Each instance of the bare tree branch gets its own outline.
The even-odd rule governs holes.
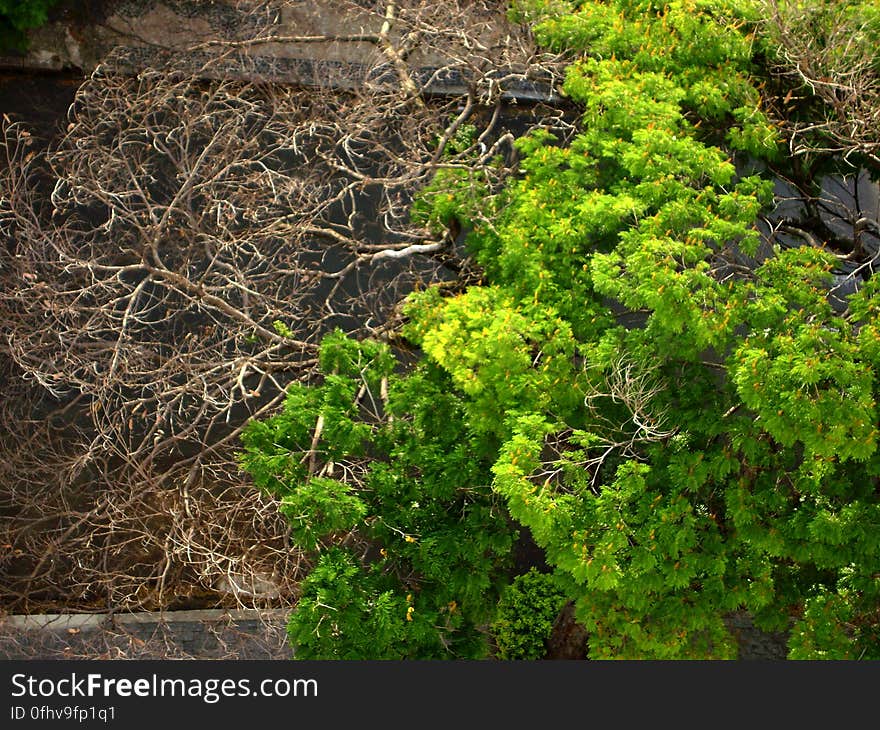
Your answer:
[[[48,149],[37,149],[26,129],[5,119],[0,134],[5,161],[0,172],[0,424],[0,567],[3,603],[17,610],[166,608],[191,604],[265,606],[293,600],[304,556],[289,543],[288,527],[273,501],[247,484],[236,463],[237,440],[247,420],[278,407],[290,382],[315,378],[319,339],[334,326],[361,336],[385,333],[402,297],[417,286],[452,281],[470,266],[452,236],[411,222],[412,197],[444,168],[459,169],[497,190],[515,167],[497,161],[511,149],[498,115],[505,84],[536,69],[555,70],[553,58],[536,56],[527,33],[496,33],[501,3],[458,1],[440,4],[409,0],[373,12],[376,27],[356,36],[280,38],[271,23],[256,25],[252,37],[202,43],[191,50],[209,54],[186,71],[181,62],[132,74],[107,60],[78,89],[65,133]],[[372,71],[358,88],[289,88],[246,73],[236,81],[226,71],[242,48],[292,41],[309,44],[355,42],[373,46]],[[417,72],[429,59],[436,67],[433,77],[468,79],[469,92],[465,98],[428,94]],[[528,123],[559,124],[559,114],[539,107],[521,112]],[[449,144],[464,123],[477,126],[476,142],[463,150]],[[310,469],[358,469],[357,465],[314,465]]]

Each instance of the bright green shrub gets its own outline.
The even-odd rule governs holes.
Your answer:
[[[880,288],[874,276],[837,312],[826,299],[834,257],[820,247],[792,247],[747,266],[740,262],[759,253],[758,217],[772,203],[773,179],[736,168],[743,155],[785,166],[778,131],[763,109],[756,2],[745,0],[595,1],[521,0],[514,13],[533,22],[539,41],[572,57],[563,90],[583,112],[580,130],[565,146],[541,129],[518,140],[519,173],[475,215],[474,181],[459,173],[434,182],[415,213],[438,230],[455,218],[474,226],[466,241],[487,282],[450,297],[432,289],[409,298],[405,334],[426,356],[412,375],[398,378],[361,344],[331,341],[352,364],[327,369],[322,386],[292,389],[285,412],[248,430],[244,463],[259,485],[281,496],[299,493],[301,541],[323,552],[321,532],[353,531],[380,550],[369,562],[324,551],[292,622],[292,635],[308,656],[478,656],[483,628],[491,623],[503,656],[535,656],[544,640],[555,585],[588,632],[589,658],[676,659],[735,658],[738,650],[724,620],[731,611],[747,610],[761,629],[791,630],[792,659],[880,657],[880,463],[877,401],[880,396]],[[527,577],[508,588],[495,615],[511,540],[510,517],[528,529],[553,572],[540,587]],[[389,392],[382,419],[365,419],[356,395],[386,377]],[[318,415],[324,418],[317,463],[358,464],[358,469],[317,475],[305,466]],[[345,621],[333,622],[323,598],[345,606]],[[322,623],[337,627],[325,648],[315,638]],[[341,501],[337,509],[320,506],[330,492]],[[313,484],[316,475],[346,482]],[[381,637],[371,647],[362,631]]]
[[[541,573],[534,568],[516,577],[503,593],[498,605],[498,613],[492,625],[492,633],[495,641],[497,658],[504,660],[536,660],[544,657],[554,624],[566,602],[566,595],[556,584],[552,575]]]
[[[742,152],[782,164],[777,131],[764,112],[754,61],[756,3],[686,0],[654,3],[619,0],[572,2],[518,2],[517,12],[533,21],[539,41],[572,57],[563,91],[584,110],[580,133],[565,147],[540,130],[518,141],[521,175],[509,184],[490,226],[477,225],[467,241],[486,274],[487,285],[441,301],[429,292],[412,299],[409,333],[452,378],[473,411],[503,439],[493,469],[494,486],[515,519],[529,528],[588,632],[591,658],[734,658],[738,652],[723,620],[728,611],[747,609],[764,629],[784,629],[799,615],[792,637],[792,658],[876,656],[880,575],[878,416],[877,287],[865,285],[842,316],[830,307],[826,295],[833,256],[814,248],[791,249],[737,274],[732,261],[758,252],[757,216],[772,202],[772,179],[739,176],[731,156]],[[639,327],[617,325],[608,304],[640,317]]]
[[[491,488],[491,460],[494,453],[492,438],[470,428],[461,397],[452,389],[449,376],[428,363],[405,376],[393,375],[396,363],[388,346],[371,341],[355,342],[336,332],[324,338],[320,354],[324,382],[313,386],[292,385],[284,410],[266,421],[252,421],[244,434],[241,462],[258,486],[281,499],[281,510],[291,522],[294,542],[312,554],[316,566],[302,584],[302,596],[290,621],[289,632],[297,658],[377,659],[478,658],[488,651],[486,632],[505,576],[514,534],[505,510]]]

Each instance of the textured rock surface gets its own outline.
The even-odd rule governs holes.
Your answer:
[[[46,615],[38,616],[11,616],[0,620],[0,658],[5,659],[272,659],[289,659],[292,655],[284,633],[288,611],[282,610],[200,610],[163,613]]]
[[[182,0],[109,0],[99,15],[62,13],[58,19],[30,33],[30,50],[24,55],[0,55],[0,68],[47,70],[78,69],[90,75],[101,62],[108,61],[131,72],[168,63],[187,72],[211,67],[204,75],[349,89],[367,82],[399,85],[397,74],[376,41],[383,27],[384,3],[308,3],[279,0],[200,1]],[[437,75],[436,70],[456,61],[428,42],[407,50],[406,63],[413,80],[429,93],[457,95],[466,92],[469,79],[456,68]],[[499,83],[507,99],[552,101],[557,98],[546,81],[527,78],[524,71],[502,67],[484,77],[482,84]],[[476,36],[489,58],[506,56],[511,35],[506,17],[500,10],[496,16],[476,16],[471,19],[479,30]],[[400,42],[393,24],[387,38],[393,46]]]

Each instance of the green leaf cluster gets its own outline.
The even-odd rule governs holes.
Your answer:
[[[437,177],[416,205],[414,216],[433,227],[465,220],[469,251],[484,270],[484,283],[448,297],[434,288],[409,297],[404,335],[425,354],[411,375],[398,376],[386,346],[331,337],[322,349],[323,383],[292,388],[284,412],[247,430],[243,463],[258,485],[281,498],[300,544],[319,553],[290,626],[293,643],[306,657],[454,657],[483,655],[485,627],[491,626],[502,656],[537,657],[554,609],[569,600],[589,634],[590,658],[736,658],[738,649],[725,619],[734,611],[748,610],[762,629],[790,630],[792,659],[880,657],[880,465],[877,404],[880,393],[880,284],[871,278],[838,313],[827,300],[835,258],[821,248],[762,249],[757,220],[772,201],[773,181],[736,166],[743,155],[772,160],[781,155],[778,133],[762,108],[757,3],[749,0],[518,0],[511,15],[533,23],[538,40],[572,59],[562,91],[583,111],[578,133],[564,143],[539,129],[516,141],[519,172],[502,190],[481,197],[472,176],[457,169]],[[502,592],[513,533],[510,517],[529,530],[552,572],[520,578]],[[344,532],[376,547],[366,558],[334,543]],[[365,405],[386,383],[387,395],[371,417]]]
[[[294,543],[314,556],[314,566],[301,585],[302,595],[289,622],[289,634],[297,659],[415,659],[483,657],[488,650],[487,631],[504,578],[513,540],[513,528],[491,487],[491,444],[485,435],[471,431],[461,399],[442,370],[427,363],[404,376],[395,375],[396,359],[387,345],[368,340],[357,342],[336,331],[323,340],[319,358],[324,375],[319,384],[291,386],[283,411],[270,418],[251,422],[243,435],[242,465],[258,486],[280,499],[280,510],[289,519]]]
[[[732,658],[738,652],[724,617],[745,608],[764,629],[792,629],[792,658],[876,655],[880,551],[877,436],[878,290],[872,283],[853,296],[843,316],[832,309],[827,297],[834,257],[817,248],[762,252],[756,219],[772,200],[773,180],[738,173],[736,155],[775,159],[780,153],[777,132],[763,110],[755,54],[756,2],[518,2],[514,14],[533,22],[540,42],[573,58],[562,90],[583,109],[581,132],[564,146],[542,129],[519,140],[520,171],[491,213],[492,226],[476,223],[467,244],[486,272],[487,284],[446,299],[431,290],[410,298],[408,334],[453,381],[473,429],[498,438],[492,485],[517,521],[529,528],[588,630],[592,658]]]
[[[500,660],[538,660],[545,656],[549,639],[555,622],[566,602],[565,593],[557,586],[553,574],[539,573],[534,567],[514,579],[501,596],[496,617],[491,625],[496,647],[495,654]]]

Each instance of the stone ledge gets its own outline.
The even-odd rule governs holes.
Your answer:
[[[293,656],[286,637],[286,622],[289,611],[285,609],[208,609],[203,610],[131,613],[8,615],[0,618],[0,658],[41,660],[68,659],[289,659]]]
[[[66,614],[10,615],[0,618],[0,627],[8,629],[25,631],[40,630],[66,631],[70,629],[100,629],[112,623],[119,626],[203,622],[207,621],[220,622],[260,621],[268,617],[275,618],[286,618],[288,611],[283,609],[262,610],[258,609],[206,609],[183,611],[123,613]]]

